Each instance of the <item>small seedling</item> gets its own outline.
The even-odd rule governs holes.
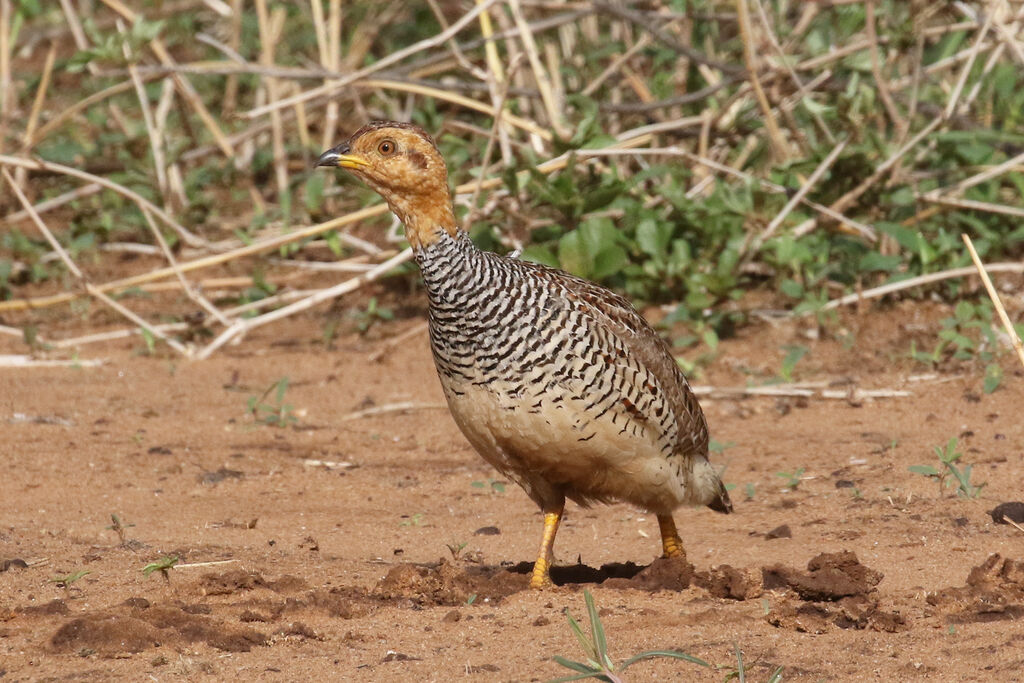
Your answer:
[[[126,535],[126,530],[136,525],[132,523],[123,523],[117,514],[111,513],[112,524],[105,527],[108,530],[112,530],[118,535],[121,546],[125,546],[127,542]]]
[[[698,658],[678,650],[659,650],[644,652],[629,658],[616,667],[609,655],[605,633],[591,592],[584,590],[584,596],[590,623],[590,636],[585,635],[579,624],[567,610],[566,615],[569,625],[587,657],[586,663],[572,660],[559,656],[552,658],[559,664],[578,673],[574,675],[553,680],[548,683],[558,683],[593,678],[611,683],[623,683],[618,674],[640,660],[662,657],[678,659],[710,668],[710,664]]]
[[[159,560],[143,567],[142,572],[144,576],[148,578],[151,574],[157,571],[161,573],[168,584],[170,583],[170,571],[179,561],[178,556],[165,556]]]
[[[64,589],[67,597],[70,599],[70,589],[73,584],[85,576],[90,574],[91,572],[87,570],[80,570],[61,577],[55,577],[51,579],[51,582]]]
[[[787,351],[780,368],[780,376],[784,381],[788,383],[793,381],[793,372],[796,366],[799,362],[809,351],[807,347],[800,345],[787,345],[782,348]]]
[[[294,412],[294,406],[283,401],[289,385],[289,377],[283,377],[266,388],[261,396],[249,396],[247,403],[247,410],[256,422],[260,424],[278,427],[285,427],[297,423],[298,419]],[[273,392],[274,396],[273,402],[266,402],[267,397]]]
[[[505,483],[501,481],[493,479],[488,479],[486,482],[482,481],[472,481],[471,486],[475,488],[485,488],[489,487],[493,492],[501,493],[505,493]]]
[[[468,542],[454,542],[445,545],[449,550],[454,560],[458,560],[461,554],[461,553],[468,544]]]
[[[351,317],[357,321],[356,327],[361,335],[367,333],[372,326],[378,322],[383,321],[390,321],[395,317],[391,309],[379,307],[376,297],[372,297],[369,301],[365,311],[355,311],[351,313]]]
[[[996,363],[991,363],[986,366],[983,384],[983,390],[985,394],[991,394],[999,387],[1002,381],[1003,375],[1002,367]]]
[[[949,481],[955,482],[957,486],[957,494],[963,497],[976,498],[980,495],[981,489],[987,484],[972,485],[970,481],[972,465],[964,465],[961,469],[956,463],[964,456],[958,449],[958,439],[954,437],[949,440],[945,446],[932,447],[941,465],[937,468],[930,465],[915,465],[907,468],[912,472],[933,478],[938,482],[940,496]]]
[[[755,484],[751,483],[747,483],[744,490],[745,490],[746,500],[750,501],[754,500],[756,489]]]
[[[805,472],[806,468],[802,467],[792,472],[779,472],[775,475],[786,480],[786,488],[792,491],[796,491],[801,482],[801,478]]]
[[[409,527],[413,526],[418,527],[423,525],[423,513],[414,513],[413,515],[407,518],[400,522],[400,526]]]
[[[738,644],[734,644],[734,652],[736,659],[736,667],[729,672],[724,681],[736,680],[740,683],[746,683],[746,670],[743,658],[743,654]],[[780,683],[782,680],[782,673],[783,667],[779,666],[772,673],[765,683]]]

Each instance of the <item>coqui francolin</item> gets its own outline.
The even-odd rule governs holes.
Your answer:
[[[708,456],[709,433],[703,412],[667,345],[625,299],[603,288],[559,270],[478,249],[456,222],[445,163],[430,135],[414,124],[379,121],[369,123],[319,158],[317,165],[346,168],[380,194],[403,224],[422,274],[429,300],[429,337],[438,373],[453,419],[471,444],[490,465],[521,486],[544,513],[543,541],[529,584],[534,588],[549,587],[553,543],[567,497],[584,506],[597,502],[625,501],[657,515],[665,557],[684,555],[672,512],[681,505],[706,506],[721,512],[732,512],[730,498]]]

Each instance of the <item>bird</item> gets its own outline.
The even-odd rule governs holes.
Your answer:
[[[413,123],[373,120],[321,155],[315,165],[345,169],[378,193],[402,224],[423,278],[428,301],[429,340],[436,368],[451,415],[464,436],[485,461],[524,490],[545,515],[541,547],[530,577],[530,588],[543,589],[553,586],[550,575],[554,542],[567,498],[586,508],[594,503],[626,502],[657,516],[664,558],[686,557],[672,512],[680,506],[706,506],[721,513],[732,513],[732,503],[718,471],[709,461],[709,431],[701,406],[666,343],[626,299],[600,286],[557,269],[479,249],[456,221],[446,163],[429,133]]]

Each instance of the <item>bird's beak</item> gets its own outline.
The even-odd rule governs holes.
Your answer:
[[[317,160],[316,166],[337,167],[352,169],[357,169],[370,165],[367,161],[360,157],[355,155],[349,154],[350,149],[349,145],[346,141],[324,152]]]

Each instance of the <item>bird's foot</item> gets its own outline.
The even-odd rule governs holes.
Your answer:
[[[535,563],[529,587],[532,589],[538,590],[552,587],[554,585],[550,577],[550,562],[543,558],[539,558]]]

